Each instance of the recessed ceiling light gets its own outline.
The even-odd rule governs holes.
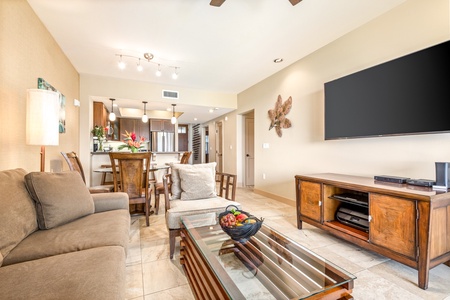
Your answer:
[[[199,119],[195,118],[194,117],[194,121],[197,121]]]
[[[209,112],[212,113],[214,112],[214,109],[209,109]]]
[[[272,61],[275,63],[279,63],[283,62],[283,59],[281,58],[277,58]]]

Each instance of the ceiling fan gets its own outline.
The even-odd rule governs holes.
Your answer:
[[[226,1],[224,0],[211,0],[210,5],[213,6],[219,7]],[[294,6],[303,0],[289,0],[290,3]]]

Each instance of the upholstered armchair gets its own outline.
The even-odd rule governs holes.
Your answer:
[[[173,258],[175,247],[175,238],[180,235],[180,217],[188,215],[194,215],[212,212],[220,213],[224,211],[228,205],[234,205],[240,208],[240,204],[235,202],[236,180],[237,176],[235,175],[215,172],[216,163],[210,163],[206,164],[198,164],[194,165],[178,164],[173,164],[171,174],[164,175],[163,180],[165,199],[165,208],[166,224],[169,230],[170,248],[170,258]],[[219,179],[219,191],[217,191],[216,174]],[[171,183],[169,192],[169,179]]]

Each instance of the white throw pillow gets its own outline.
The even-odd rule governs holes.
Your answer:
[[[209,169],[215,181],[215,172],[216,164],[217,163],[213,162],[212,163],[200,164],[191,165],[187,164],[176,164],[178,163],[171,164],[171,183],[172,181],[171,189],[172,199],[180,199],[182,190],[181,189],[181,182],[179,174],[179,169],[187,169],[192,170],[205,169]]]
[[[215,174],[213,174],[209,168],[199,168],[195,169],[178,169],[180,180],[181,190],[181,200],[193,200],[209,198],[216,197],[215,184]]]

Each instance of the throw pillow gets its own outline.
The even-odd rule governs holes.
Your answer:
[[[38,223],[40,229],[50,229],[69,222],[84,216],[94,213],[94,203],[89,191],[79,173],[75,171],[55,173],[34,172],[27,174],[25,177],[27,188],[31,196],[36,203]]]
[[[176,199],[180,199],[182,190],[181,189],[181,182],[178,170],[181,169],[190,169],[195,170],[205,168],[211,170],[211,171],[214,177],[215,173],[216,163],[214,162],[211,163],[199,164],[192,165],[186,164],[173,163],[169,166],[171,166],[171,180],[172,184],[171,187],[171,191],[172,197],[170,198],[174,200]]]
[[[209,168],[185,169],[178,169],[180,179],[181,191],[181,200],[192,200],[209,198],[216,197],[215,184],[215,177]]]

